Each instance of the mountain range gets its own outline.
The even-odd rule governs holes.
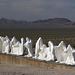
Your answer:
[[[1,18],[0,21],[0,29],[43,29],[56,28],[75,28],[75,22],[70,21],[69,19],[63,18],[55,18],[51,19],[39,20],[28,22],[24,20],[14,20],[3,18]]]

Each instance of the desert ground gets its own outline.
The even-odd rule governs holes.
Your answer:
[[[45,68],[41,67],[31,67],[27,65],[28,66],[14,66],[10,65],[0,64],[0,75],[74,75],[75,73],[75,71],[73,70],[69,70],[65,69],[67,70],[61,69],[53,69],[47,68],[43,67]]]

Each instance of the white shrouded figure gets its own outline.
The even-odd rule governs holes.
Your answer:
[[[45,44],[43,44],[43,45],[40,49],[39,56],[38,54],[38,59],[42,60],[46,60],[45,59],[47,56],[46,51],[47,51],[46,47],[47,48]]]
[[[71,65],[75,64],[74,58],[75,58],[73,54],[75,54],[75,53],[72,47],[70,46],[72,45],[68,45],[68,46],[65,52],[66,52],[66,59],[65,63],[67,64],[71,64]]]
[[[48,43],[49,48],[48,46],[47,50],[48,48],[47,52],[47,56],[46,60],[49,61],[53,60],[54,62],[54,51],[53,47],[55,46],[53,44],[50,40]]]
[[[4,41],[9,40],[10,41],[9,37],[7,36],[5,36],[4,39]]]
[[[37,40],[35,48],[35,58],[38,58],[39,54],[39,53],[41,50],[40,49],[43,45],[43,41],[41,37]]]
[[[24,56],[27,57],[33,57],[33,53],[32,44],[32,40],[27,37],[26,39],[26,43],[24,45],[27,49],[28,50],[28,54]]]
[[[24,42],[25,44],[24,38],[21,38],[21,43],[19,42],[15,43],[17,44],[12,45],[11,52],[11,54],[18,55],[23,55],[25,47],[24,49]]]
[[[17,44],[12,45],[11,51],[10,54],[17,55],[19,55],[19,47],[20,49],[19,45],[20,47],[20,42],[15,43]]]
[[[25,45],[25,41],[24,38],[21,38],[20,48],[19,53],[21,55],[23,55],[25,48],[24,43]]]
[[[3,44],[3,48],[2,53],[4,53],[9,54],[10,48],[10,40],[7,35],[4,39]]]
[[[9,44],[10,40],[9,40],[8,36],[4,37],[0,36],[0,52],[5,53],[9,53],[10,48],[9,50]]]
[[[48,45],[52,54],[54,54],[54,46],[52,42],[50,41],[49,40]]]
[[[11,49],[13,44],[14,45],[18,42],[16,38],[14,36],[10,42],[10,47]]]
[[[59,61],[60,63],[64,62],[66,60],[66,56],[65,58],[66,54],[66,53],[63,52],[66,50],[66,47],[63,41],[61,41],[59,45],[54,47],[55,51],[55,55],[58,63]]]
[[[0,36],[0,52],[2,52],[3,48],[4,37]]]
[[[42,47],[41,48],[41,52],[40,50],[39,55],[38,59],[43,60],[50,61],[54,61],[54,57],[53,50],[53,44],[50,40],[48,43],[49,48],[48,46],[47,48],[45,44],[44,43]]]

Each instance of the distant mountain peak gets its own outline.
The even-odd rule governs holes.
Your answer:
[[[1,24],[4,24],[13,23],[13,21],[5,18],[1,18],[0,21]]]
[[[4,23],[9,24],[20,23],[28,23],[26,21],[22,20],[14,20],[13,18],[13,20],[5,18],[1,18],[0,21],[1,24],[6,24]]]
[[[51,19],[39,20],[28,22],[24,20],[13,20],[5,18],[1,18],[0,21],[0,29],[29,29],[27,28],[32,29],[30,28],[34,29],[38,28],[39,29],[43,29],[56,28],[60,28],[71,27],[75,27],[75,23],[74,23],[69,20],[65,18],[55,18]]]
[[[68,19],[64,18],[54,18],[54,20],[59,20],[63,21],[63,20],[68,22],[72,22]]]
[[[71,22],[71,21],[65,18],[55,18],[51,19],[39,20],[33,21],[33,23],[41,23],[43,22],[48,23],[46,22],[53,23],[64,23]]]
[[[1,18],[0,20],[3,20],[7,18],[5,18]]]

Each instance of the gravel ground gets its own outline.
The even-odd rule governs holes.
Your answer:
[[[70,70],[56,69],[44,68],[40,67],[36,67],[24,66],[16,66],[6,65],[0,64],[0,75],[74,75],[75,73],[75,71],[74,70]]]

